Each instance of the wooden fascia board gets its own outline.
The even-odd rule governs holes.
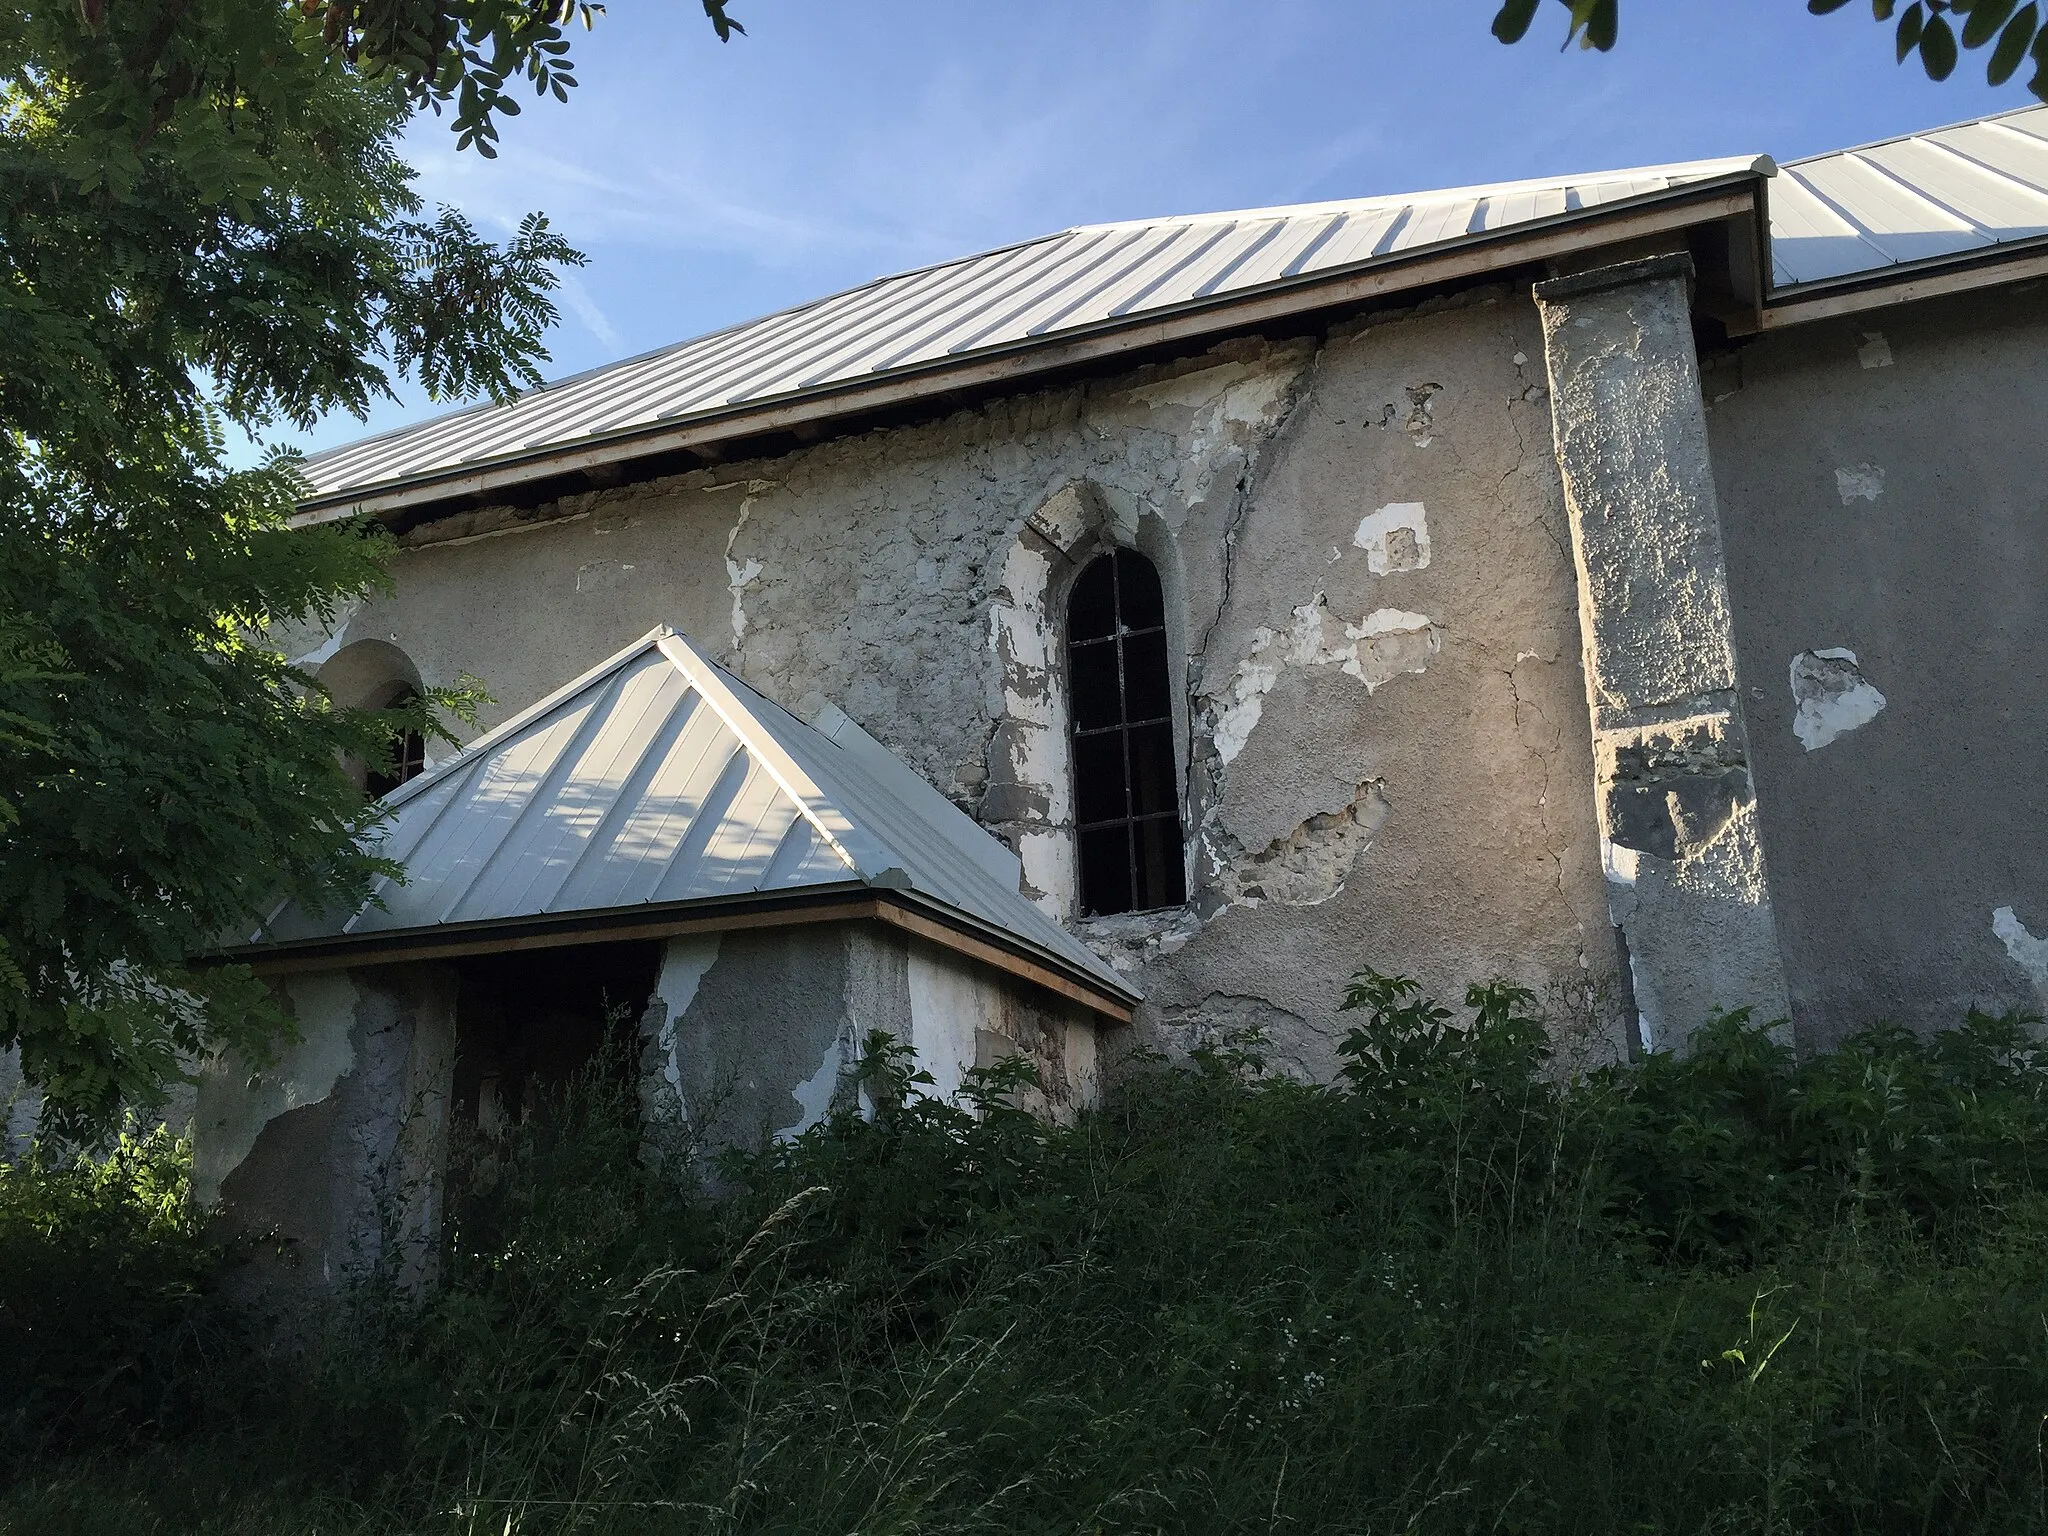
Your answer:
[[[790,901],[646,914],[620,913],[582,914],[545,924],[488,923],[455,932],[421,931],[221,952],[204,958],[211,963],[246,963],[257,976],[273,977],[634,940],[657,940],[691,935],[866,920],[881,922],[1066,998],[1115,1023],[1130,1023],[1135,1004],[1092,981],[1085,981],[1047,961],[914,906],[891,893],[855,890],[818,900]]]
[[[1164,314],[1137,324],[1119,324],[1058,341],[1026,341],[998,353],[891,374],[874,382],[848,384],[760,407],[744,406],[663,429],[647,429],[393,485],[381,490],[313,498],[303,502],[297,519],[303,525],[356,514],[383,515],[454,497],[483,494],[632,457],[689,449],[826,422],[836,417],[895,406],[933,395],[1021,382],[1034,376],[1133,352],[1551,260],[1570,252],[1633,240],[1755,212],[1762,175],[1747,173],[1733,184],[1718,180],[1683,189],[1655,202],[1450,248],[1440,252]]]

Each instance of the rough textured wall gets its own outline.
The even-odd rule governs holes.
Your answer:
[[[859,1064],[869,1033],[880,1030],[914,1049],[940,1096],[956,1094],[967,1071],[1019,1051],[1033,1056],[1042,1090],[1035,1106],[1059,1119],[1092,1101],[1095,1089],[1095,1030],[1089,1015],[1061,999],[875,922],[741,930],[669,940],[654,997],[641,1021],[643,1102],[653,1122],[681,1123],[698,1146],[759,1146],[772,1139],[793,1138],[860,1100]]]
[[[1253,1024],[1268,1029],[1283,1061],[1327,1071],[1342,982],[1359,963],[1410,970],[1447,994],[1496,972],[1581,993],[1609,969],[1571,563],[1550,444],[1540,333],[1528,297],[1500,291],[1338,333],[1320,345],[1239,343],[1169,368],[1019,397],[935,423],[837,440],[782,457],[589,496],[534,517],[487,509],[417,531],[397,570],[398,589],[304,649],[342,666],[365,639],[395,645],[429,683],[476,673],[500,699],[486,725],[566,681],[660,620],[677,624],[786,706],[820,693],[1020,849],[1029,894],[1065,917],[1074,900],[1059,631],[1066,586],[1088,555],[1110,543],[1139,547],[1161,568],[1176,646],[1193,899],[1185,911],[1087,924],[1087,935],[1149,994],[1141,1027],[1156,1044]]]
[[[2041,1008],[2048,975],[2048,781],[2040,772],[2048,691],[2048,375],[2048,283],[1933,302],[1782,332],[1710,362],[1704,385],[1764,833],[1795,1021],[1807,1045],[1880,1017],[1925,1028],[1957,1023],[1969,1005]]]
[[[270,1238],[262,1252],[282,1255],[283,1269],[260,1265],[248,1283],[334,1287],[354,1275],[380,1270],[404,1286],[429,1282],[436,1264],[446,1155],[447,1118],[455,1048],[455,975],[446,967],[423,964],[297,976],[287,985],[300,1035],[273,1064],[256,1072],[232,1057],[211,1062],[201,1073],[194,1115],[193,1200],[236,1231]]]
[[[1678,1050],[1721,1009],[1749,1006],[1763,1019],[1782,1020],[1788,1009],[1755,806],[1730,622],[1726,574],[1689,303],[1692,263],[1680,253],[1555,278],[1534,290],[1545,325],[1556,448],[1578,568],[1581,623],[1610,913],[1623,938],[1643,1043]]]

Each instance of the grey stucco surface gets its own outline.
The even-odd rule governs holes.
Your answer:
[[[373,1272],[414,1288],[430,1281],[437,1261],[456,1028],[456,977],[446,966],[419,964],[345,973],[320,990],[296,989],[301,1039],[273,1066],[253,1071],[233,1059],[214,1061],[201,1074],[195,1112],[195,1193],[227,1230],[259,1238],[256,1267],[243,1280],[254,1287],[333,1288]],[[318,995],[331,1005],[314,1014],[303,1003]],[[291,1091],[275,1092],[281,1081],[296,1078]]]
[[[1689,257],[1667,255],[1561,278],[1538,286],[1551,383],[1555,444],[1572,528],[1609,909],[1626,942],[1631,984],[1645,1044],[1679,1049],[1721,1009],[1749,1008],[1762,1020],[1783,1020],[1788,1009],[1756,805],[1729,613],[1727,577],[1692,329]]]
[[[735,932],[722,935],[715,960],[698,981],[694,997],[672,1030],[674,1070],[693,1135],[707,1145],[756,1147],[846,1102],[854,1090],[853,1071],[865,1033],[881,1029],[906,1042],[911,1034],[901,948],[877,944],[866,925],[848,923]],[[661,1022],[649,1019],[642,1028],[658,1030]]]
[[[1928,1029],[1958,1023],[1969,1006],[2042,1008],[2048,951],[2029,940],[2048,933],[2048,780],[2041,774],[2048,686],[2048,284],[2039,282],[1800,327],[1708,360],[1709,430],[1725,525],[1734,621],[1791,999],[1803,1042],[1822,1045],[1879,1018]],[[1830,650],[1838,679],[1853,665],[1868,691],[1839,734],[1809,748],[1795,729],[1794,658]]]
[[[1582,993],[1612,967],[1594,816],[1573,572],[1550,436],[1540,329],[1528,296],[1495,289],[1309,342],[1232,344],[1200,359],[998,402],[939,421],[834,440],[782,457],[594,494],[527,514],[485,508],[414,531],[396,568],[396,588],[304,648],[322,662],[366,640],[395,645],[428,683],[478,675],[498,698],[486,726],[564,682],[660,620],[676,624],[785,706],[821,693],[1021,852],[1028,894],[1067,919],[1074,900],[1059,629],[1066,586],[1089,554],[1115,543],[1140,547],[1162,570],[1175,646],[1192,900],[1185,910],[1080,925],[1147,995],[1137,1038],[1173,1050],[1224,1028],[1265,1027],[1278,1059],[1312,1074],[1329,1071],[1343,981],[1361,963],[1413,973],[1446,998],[1493,974]],[[1355,543],[1365,518],[1416,503],[1426,524]]]
[[[1034,1107],[1062,1119],[1094,1096],[1094,1023],[1081,1009],[1035,986],[874,921],[729,931],[708,942],[698,936],[674,942],[670,954],[689,953],[691,980],[672,996],[677,966],[664,966],[664,982],[641,1020],[643,1100],[652,1116],[675,1118],[693,1150],[757,1146],[799,1134],[838,1111],[862,1106],[859,1061],[876,1031],[913,1050],[932,1081],[925,1091],[951,1099],[967,1071],[1018,1051],[1034,1061],[1039,1088],[1030,1097]]]

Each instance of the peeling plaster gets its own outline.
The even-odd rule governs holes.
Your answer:
[[[775,1132],[773,1139],[778,1142],[791,1142],[825,1121],[838,1086],[843,1066],[842,1040],[836,1035],[826,1046],[818,1069],[811,1077],[791,1088],[790,1095],[802,1109],[802,1118],[796,1123]]]
[[[1880,331],[1867,331],[1862,333],[1863,343],[1858,349],[1858,356],[1861,367],[1867,370],[1893,366],[1893,358],[1886,336]]]
[[[1342,622],[1329,610],[1325,595],[1319,592],[1311,602],[1295,608],[1291,628],[1284,635],[1262,626],[1255,631],[1251,654],[1235,669],[1210,733],[1219,757],[1226,765],[1239,755],[1263,715],[1264,699],[1286,666],[1335,666],[1364,683],[1369,694],[1402,673],[1421,673],[1441,646],[1441,631],[1425,615],[1392,609],[1375,610],[1355,624]]]
[[[2035,937],[2018,918],[2012,906],[1996,908],[1992,916],[1992,932],[2003,944],[2009,956],[2027,975],[2029,980],[2044,1000],[2048,1002],[2048,938]]]
[[[1362,519],[1354,535],[1353,544],[1366,552],[1368,570],[1377,575],[1426,569],[1430,562],[1430,543],[1424,503],[1419,502],[1400,502],[1386,505]]]
[[[1225,849],[1208,846],[1216,889],[1227,904],[1255,907],[1265,904],[1304,907],[1321,905],[1343,891],[1346,879],[1392,810],[1378,780],[1359,785],[1349,802],[1335,811],[1316,814],[1260,852],[1247,858],[1224,833]]]
[[[983,974],[947,962],[915,945],[908,951],[907,984],[912,1044],[920,1065],[932,1076],[931,1095],[950,1103],[963,1087],[965,1072],[977,1062],[977,1032],[1000,1032],[1002,1008],[1000,995]]]
[[[1872,721],[1887,705],[1886,697],[1863,677],[1855,652],[1838,647],[1798,652],[1790,662],[1790,687],[1795,706],[1792,728],[1806,752],[1811,752]]]
[[[1874,503],[1883,495],[1886,471],[1881,467],[1866,463],[1835,469],[1835,479],[1840,500],[1845,507],[1858,499]]]
[[[335,615],[332,628],[323,642],[312,649],[292,658],[290,664],[296,667],[316,668],[333,658],[344,645],[349,628],[362,606],[362,598],[355,598],[342,605]]]
[[[683,1124],[689,1123],[689,1108],[683,1089],[682,1066],[678,1050],[678,1028],[696,996],[700,983],[718,958],[723,934],[715,932],[702,935],[678,936],[664,945],[662,964],[647,1014],[643,1015],[642,1031],[650,1037],[655,1060],[644,1064],[659,1075],[669,1101],[663,1106]]]
[[[265,1126],[281,1114],[327,1099],[341,1078],[357,1066],[352,1035],[361,994],[347,971],[316,973],[286,982],[300,1036],[269,1069],[253,1073],[231,1056],[217,1059],[204,1074],[220,1092],[208,1093],[203,1082],[198,1111],[203,1123],[195,1140],[191,1200],[202,1211],[218,1204],[223,1183],[252,1151]]]
[[[733,652],[737,655],[743,647],[748,622],[744,607],[744,592],[764,571],[761,560],[749,558],[742,562],[734,558],[735,545],[748,520],[756,496],[772,488],[768,482],[754,481],[749,483],[726,543],[724,559],[728,578],[727,589],[732,599],[731,620]]]

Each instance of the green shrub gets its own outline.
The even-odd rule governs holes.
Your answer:
[[[1104,1109],[1063,1130],[1016,1109],[1028,1067],[1011,1060],[943,1103],[892,1041],[871,1040],[863,1069],[871,1117],[844,1113],[796,1140],[721,1163],[716,1202],[688,1194],[639,1143],[637,1101],[617,1072],[594,1070],[503,1142],[468,1149],[439,1292],[422,1304],[359,1296],[286,1380],[183,1370],[237,1396],[196,1436],[136,1458],[44,1464],[0,1506],[22,1529],[193,1529],[194,1488],[231,1488],[230,1461],[252,1491],[207,1516],[215,1531],[682,1532],[2015,1532],[2044,1530],[2040,1442],[2048,1410],[2048,1205],[2038,1187],[2048,1070],[2021,1019],[1977,1017],[1934,1041],[1878,1029],[1802,1063],[1741,1013],[1719,1019],[1690,1056],[1572,1077],[1559,1074],[1527,992],[1475,987],[1461,1022],[1400,979],[1363,971],[1347,996],[1340,1081],[1317,1087],[1264,1071],[1257,1039],[1214,1041],[1183,1068],[1139,1063]]]
[[[161,1433],[185,1412],[219,1322],[205,1304],[219,1263],[187,1209],[191,1147],[161,1127],[144,1131],[131,1124],[104,1156],[64,1155],[37,1148],[15,1164],[0,1161],[0,1469],[30,1453],[68,1450]]]

